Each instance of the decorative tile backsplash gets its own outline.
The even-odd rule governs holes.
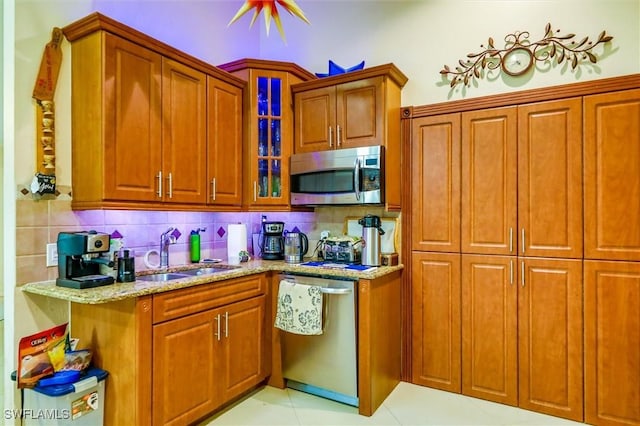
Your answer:
[[[247,227],[248,249],[253,252],[253,235],[260,232],[262,214],[266,215],[268,221],[284,221],[286,231],[297,231],[307,233],[311,247],[315,247],[322,230],[328,230],[333,235],[342,235],[346,217],[363,216],[368,213],[384,216],[398,217],[396,213],[385,213],[382,208],[346,207],[318,207],[315,212],[232,212],[192,212],[113,210],[90,210],[72,211],[71,206],[71,188],[59,187],[57,197],[34,199],[29,191],[19,187],[16,202],[16,252],[17,286],[30,282],[55,279],[58,274],[57,267],[46,267],[46,243],[55,243],[59,232],[94,230],[111,234],[116,231],[123,235],[125,246],[134,250],[136,255],[136,270],[146,269],[143,260],[145,253],[152,249],[159,250],[160,236],[170,226],[177,228],[181,234],[176,244],[170,247],[170,265],[185,264],[189,262],[189,234],[191,230],[207,227],[206,231],[201,233],[202,258],[227,258],[227,226],[231,223],[245,223]]]

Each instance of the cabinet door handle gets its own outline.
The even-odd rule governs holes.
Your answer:
[[[513,260],[510,260],[510,268],[509,272],[510,276],[510,285],[513,285]]]
[[[360,159],[356,157],[354,164],[354,170],[353,179],[354,189],[356,198],[359,202],[360,194]]]
[[[228,338],[229,334],[229,329],[228,325],[229,316],[228,312],[225,312],[224,316],[225,318],[225,338]]]
[[[525,230],[523,227],[521,232],[522,236],[522,253],[525,253]]]
[[[218,314],[215,319],[216,321],[216,327],[217,331],[214,334],[216,337],[219,342],[221,338],[220,328],[221,326],[220,322],[221,322],[220,314]]]
[[[253,184],[253,201],[256,202],[257,200],[257,181],[254,181]]]
[[[525,264],[524,259],[521,263],[521,284],[523,288],[525,285]]]
[[[333,131],[332,126],[329,126],[329,147],[332,147],[333,145],[333,140],[332,142],[333,136]]]
[[[509,229],[509,252],[512,253],[513,249],[513,229],[511,226]]]
[[[158,180],[158,190],[156,193],[160,199],[161,197],[162,199],[162,171],[159,171],[157,176],[156,177]]]
[[[171,171],[168,175],[168,188],[169,186],[168,193],[168,197],[171,198],[172,198],[172,174]]]
[[[336,130],[337,136],[337,147],[340,147],[341,145],[341,129],[340,125],[337,125],[337,132]]]
[[[212,195],[211,197],[214,202],[216,199],[216,178],[213,178],[212,181]]]

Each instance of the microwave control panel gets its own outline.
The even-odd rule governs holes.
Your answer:
[[[362,191],[373,191],[381,189],[381,182],[380,169],[373,169],[363,168],[361,176],[362,180],[360,186]]]

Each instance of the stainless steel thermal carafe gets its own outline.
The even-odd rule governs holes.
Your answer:
[[[381,253],[380,249],[381,245],[381,240],[380,236],[384,234],[384,231],[381,227],[381,221],[380,217],[373,215],[367,215],[364,217],[359,219],[358,222],[362,227],[362,236],[363,244],[361,258],[361,264],[368,266],[381,266]]]

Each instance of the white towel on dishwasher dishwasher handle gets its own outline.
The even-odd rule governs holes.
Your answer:
[[[304,335],[319,335],[323,333],[322,326],[323,296],[322,296],[321,287],[300,284],[292,282],[286,280],[282,280],[279,285],[277,309],[276,310],[275,327],[287,332]]]

